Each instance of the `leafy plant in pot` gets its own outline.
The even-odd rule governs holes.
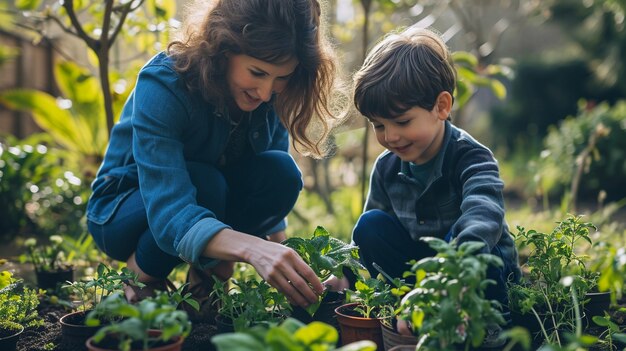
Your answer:
[[[386,278],[386,281],[390,282],[391,288],[390,292],[394,297],[394,301],[393,305],[385,306],[385,310],[390,311],[383,314],[383,316],[380,320],[384,349],[389,350],[397,346],[402,346],[415,349],[415,345],[417,344],[417,338],[414,334],[408,335],[401,334],[398,330],[398,314],[400,311],[401,298],[407,293],[411,291],[411,287],[405,283],[404,279],[390,277],[379,265],[374,262],[373,265],[380,273],[379,278]],[[405,273],[409,275],[410,271]]]
[[[62,287],[78,298],[79,304],[76,311],[66,314],[60,318],[61,330],[65,342],[70,344],[83,345],[88,338],[94,335],[103,324],[108,324],[108,321],[102,318],[99,325],[86,325],[87,314],[103,299],[115,292],[122,292],[124,282],[130,282],[141,287],[142,283],[136,281],[137,275],[124,266],[119,272],[101,263],[96,267],[96,273],[93,279],[86,281],[67,282],[67,284]]]
[[[12,274],[8,271],[2,271],[0,274],[0,315],[4,321],[13,322],[17,323],[27,328],[32,327],[37,327],[43,325],[43,320],[39,317],[37,309],[39,302],[39,297],[37,291],[24,286],[22,278],[14,278]]]
[[[393,306],[396,299],[391,292],[391,286],[382,281],[374,278],[368,278],[366,279],[359,279],[355,284],[355,291],[347,290],[346,296],[348,303],[336,308],[337,319],[341,332],[341,339],[343,344],[348,344],[360,340],[370,340],[376,343],[379,349],[384,349],[382,334],[380,323],[381,319],[392,316],[393,314]]]
[[[110,321],[110,324],[103,327],[92,337],[87,340],[86,345],[89,350],[120,350],[124,351],[137,350],[149,350],[167,345],[169,350],[182,350],[183,339],[191,332],[191,324],[185,311],[177,310],[178,302],[174,301],[166,292],[158,292],[156,296],[147,298],[135,304],[130,304],[121,293],[115,292],[104,299],[88,314],[87,325],[98,325],[103,317]]]
[[[65,253],[62,247],[63,239],[62,235],[51,235],[48,244],[40,245],[37,244],[37,239],[31,238],[25,240],[23,245],[26,249],[26,254],[20,257],[21,261],[25,262],[29,262],[33,264],[35,270],[38,286],[43,289],[55,289],[64,282],[73,280],[73,268],[70,262],[67,262]]]
[[[14,278],[12,274],[8,271],[2,271],[0,274],[0,315],[3,319],[0,323],[0,350],[12,351],[16,349],[17,342],[25,326],[30,327],[36,327],[42,325],[43,321],[37,314],[37,307],[39,303],[38,297],[35,291],[23,286],[21,279]]]
[[[293,318],[289,318],[279,324],[261,325],[239,332],[222,334],[214,336],[211,341],[216,347],[218,351],[311,351],[326,350],[349,351],[374,351],[377,347],[372,341],[361,341],[345,345],[339,349],[335,348],[338,338],[337,330],[330,325],[320,322],[312,322],[306,325],[300,321]]]
[[[257,280],[253,277],[249,277],[239,280],[230,278],[231,286],[228,281],[224,282],[214,276],[215,284],[212,294],[215,296],[214,303],[218,305],[218,314],[216,318],[219,333],[238,331],[248,328],[255,325],[280,322],[286,318],[290,306],[285,296],[272,287],[263,280]]]
[[[24,327],[18,323],[6,321],[0,321],[0,350],[7,351],[15,351],[17,347],[17,343],[21,334],[24,330]]]
[[[561,345],[558,330],[574,330],[576,321],[575,310],[569,289],[560,282],[566,276],[573,276],[577,283],[572,286],[577,296],[585,297],[582,300],[583,311],[590,313],[586,318],[590,319],[595,315],[602,315],[604,310],[608,310],[609,293],[604,294],[605,300],[604,305],[593,302],[594,298],[603,298],[602,294],[588,294],[597,289],[599,274],[587,268],[589,257],[575,253],[580,242],[584,242],[591,246],[592,242],[589,236],[590,230],[595,228],[592,223],[583,222],[580,216],[570,216],[562,221],[549,233],[543,233],[519,227],[516,236],[516,243],[521,250],[527,248],[529,251],[527,260],[523,267],[527,273],[519,284],[510,284],[508,291],[509,297],[509,307],[514,324],[526,327],[538,337]],[[585,307],[593,305],[599,311],[593,311]]]
[[[345,273],[350,272],[355,276],[359,269],[365,269],[359,261],[358,247],[344,242],[333,237],[325,228],[318,226],[310,238],[292,237],[282,241],[284,245],[295,250],[316,274],[319,279],[324,282],[333,275],[339,278],[343,278]],[[297,306],[292,306],[293,317],[306,323],[314,320],[337,326],[334,310],[346,300],[341,293],[326,291],[322,295],[317,303],[311,305],[304,310]]]
[[[423,239],[438,253],[433,257],[425,258],[413,263],[411,270],[416,279],[415,287],[403,297],[399,317],[410,321],[414,330],[419,335],[417,347],[421,350],[455,350],[462,346],[466,351],[473,347],[479,347],[484,341],[488,329],[504,324],[499,302],[485,299],[485,290],[488,284],[496,283],[486,278],[488,265],[503,265],[501,259],[495,255],[478,253],[485,244],[478,242],[466,242],[457,246],[455,239],[449,243],[441,239],[429,237]]]

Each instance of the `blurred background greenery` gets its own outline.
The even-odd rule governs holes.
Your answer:
[[[508,224],[548,230],[567,213],[586,214],[600,229],[593,240],[610,240],[615,246],[623,246],[626,236],[625,185],[626,167],[626,57],[625,1],[613,0],[332,0],[324,2],[328,32],[334,39],[346,78],[359,67],[366,52],[382,35],[401,26],[417,25],[438,30],[453,50],[459,78],[453,122],[471,133],[496,153],[505,183]],[[116,0],[71,1],[43,0],[1,0],[0,5],[0,240],[20,240],[33,235],[45,238],[58,233],[78,240],[85,233],[84,210],[93,178],[106,147],[108,133],[132,87],[139,68],[153,54],[165,48],[184,18],[187,1],[159,0],[124,1]],[[288,235],[308,236],[319,224],[344,241],[350,238],[352,227],[361,212],[372,162],[382,150],[356,112],[336,135],[336,154],[321,161],[294,155],[304,174],[305,187],[289,219]]]

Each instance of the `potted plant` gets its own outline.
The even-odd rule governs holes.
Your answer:
[[[23,326],[17,323],[8,321],[0,321],[0,350],[7,351],[16,351],[17,343],[21,334],[24,330]]]
[[[404,279],[390,277],[379,265],[374,262],[373,266],[380,272],[379,279],[381,275],[390,283],[392,287],[390,291],[394,298],[394,304],[385,307],[385,312],[380,320],[384,349],[389,350],[397,346],[408,348],[412,347],[414,351],[417,342],[417,338],[414,334],[408,335],[400,334],[397,327],[398,318],[398,314],[400,311],[400,305],[402,297],[412,289],[405,283]]]
[[[144,299],[136,304],[130,304],[121,293],[115,292],[107,297],[94,307],[87,317],[87,325],[99,325],[102,318],[109,320],[110,324],[104,326],[93,336],[87,340],[86,345],[89,350],[120,350],[124,351],[137,350],[181,350],[183,341],[192,329],[186,312],[176,308],[178,304],[166,292],[158,292],[156,296]]]
[[[348,303],[340,306],[336,308],[337,319],[340,329],[341,339],[343,344],[348,344],[355,341],[362,340],[369,340],[374,341],[379,349],[384,349],[380,322],[382,318],[393,316],[393,305],[396,299],[391,292],[391,287],[383,281],[373,278],[361,279],[355,283],[355,290],[347,290],[346,296]]]
[[[307,351],[326,350],[349,351],[371,351],[376,350],[376,345],[370,341],[361,341],[344,346],[338,349],[334,348],[338,339],[337,331],[330,325],[320,322],[313,322],[306,325],[293,318],[289,318],[279,324],[274,324],[258,326],[239,332],[216,335],[210,340],[216,347],[218,351]]]
[[[604,311],[608,311],[611,293],[591,293],[597,290],[600,275],[588,268],[589,260],[588,256],[576,253],[580,242],[584,242],[591,246],[590,230],[595,228],[592,223],[583,222],[580,216],[570,216],[562,221],[549,233],[544,233],[519,227],[516,237],[516,243],[520,249],[528,248],[529,252],[526,263],[522,266],[527,273],[520,283],[511,284],[508,290],[511,315],[514,324],[526,327],[537,337],[560,344],[558,330],[574,330],[576,320],[569,287],[562,286],[561,281],[566,276],[575,277],[577,283],[571,288],[576,290],[576,295],[582,297],[583,316],[588,324],[593,316],[603,315]]]
[[[38,316],[37,309],[39,302],[37,293],[33,290],[23,285],[23,281],[14,277],[9,271],[2,271],[0,274],[0,315],[3,319],[0,323],[0,350],[5,350],[10,351],[15,350],[17,342],[25,327],[37,327],[43,325],[43,320]]]
[[[141,283],[136,281],[137,274],[124,267],[119,272],[101,263],[96,267],[96,273],[93,279],[86,281],[67,282],[62,288],[70,291],[79,300],[79,305],[75,311],[65,314],[60,318],[61,330],[64,340],[72,344],[83,345],[88,338],[95,334],[102,325],[107,323],[106,319],[100,321],[100,325],[86,325],[86,319],[88,312],[102,300],[113,293],[122,291],[124,282],[132,281],[136,284],[140,285]]]
[[[325,228],[318,226],[310,238],[292,237],[282,241],[284,245],[295,250],[323,282],[333,275],[339,278],[343,277],[345,272],[350,271],[355,274],[360,269],[364,269],[359,260],[358,247],[344,242],[331,236]],[[337,326],[334,310],[345,301],[345,297],[340,293],[325,291],[317,303],[311,305],[305,309],[297,306],[292,306],[293,312],[292,316],[306,323],[314,320]]]
[[[485,244],[477,242],[466,242],[457,246],[455,239],[450,243],[437,238],[421,238],[438,253],[433,257],[428,257],[413,263],[411,270],[416,279],[415,287],[402,298],[400,317],[411,322],[413,329],[419,334],[417,347],[421,350],[455,350],[459,347],[463,347],[467,350],[472,347],[479,347],[483,342],[490,327],[505,324],[497,301],[486,300],[484,290],[488,284],[494,284],[493,280],[488,280],[486,273],[489,265],[502,265],[501,259],[492,254],[477,254]]]
[[[62,247],[63,239],[62,235],[52,235],[49,239],[49,244],[42,245],[38,245],[36,238],[30,238],[24,241],[24,246],[26,249],[26,254],[21,257],[21,261],[29,262],[33,264],[37,280],[37,285],[42,289],[56,289],[59,284],[73,280],[73,268],[71,264],[66,261],[65,253]]]
[[[215,284],[212,294],[215,296],[214,303],[218,305],[218,314],[216,318],[219,333],[238,331],[248,328],[255,325],[279,322],[285,319],[288,314],[290,306],[285,296],[280,293],[263,280],[256,280],[253,276],[239,280],[232,278],[228,281],[224,282],[214,276]]]

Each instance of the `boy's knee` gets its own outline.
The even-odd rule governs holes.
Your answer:
[[[352,238],[355,243],[360,247],[377,241],[380,235],[385,232],[386,222],[389,222],[390,216],[383,211],[376,209],[373,210],[370,210],[362,214],[359,218],[354,228]]]

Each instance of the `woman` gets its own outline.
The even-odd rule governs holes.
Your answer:
[[[285,217],[294,205],[302,185],[300,170],[288,153],[289,136],[295,149],[313,156],[323,154],[334,117],[329,107],[335,67],[332,54],[320,30],[320,6],[316,0],[219,0],[207,8],[203,21],[188,26],[183,38],[170,44],[167,51],[156,55],[140,71],[136,86],[125,105],[119,122],[113,129],[104,161],[93,184],[87,212],[88,227],[98,246],[110,257],[127,263],[148,288],[126,287],[127,299],[136,300],[164,286],[165,278],[175,266],[184,261],[190,264],[191,290],[196,289],[194,296],[207,296],[213,273],[223,280],[231,275],[233,262],[239,261],[251,264],[263,278],[285,295],[293,303],[303,306],[316,302],[323,289],[322,283],[294,251],[279,244],[285,237]],[[309,131],[314,125],[316,135],[314,139]]]

